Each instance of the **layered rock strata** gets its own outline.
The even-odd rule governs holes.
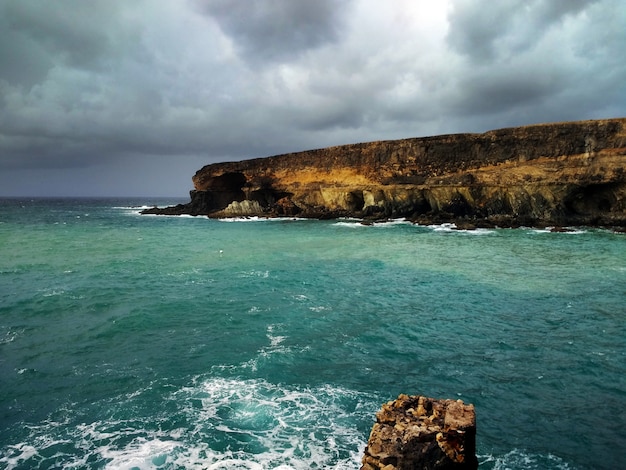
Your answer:
[[[404,217],[417,221],[451,221],[503,225],[529,224],[558,225],[573,224],[626,226],[626,118],[535,125],[490,131],[482,134],[459,134],[354,144],[256,159],[207,165],[194,174],[190,202],[175,207],[149,209],[147,213],[207,215],[211,217],[244,216],[293,216],[323,218],[346,216],[377,219]]]
[[[400,395],[396,400],[383,405],[381,410],[376,415],[376,422],[373,426],[362,460],[361,470],[473,470],[479,468],[475,452],[476,423],[474,405],[466,405],[460,400],[438,400],[421,396]]]

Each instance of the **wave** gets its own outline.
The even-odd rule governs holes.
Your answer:
[[[172,468],[201,469],[251,469],[299,470],[318,468],[342,470],[359,468],[366,437],[354,427],[355,417],[370,427],[376,398],[365,393],[334,386],[302,387],[273,384],[261,379],[219,378],[196,377],[189,386],[181,387],[167,395],[161,414],[151,422],[140,417],[83,422],[68,409],[62,411],[68,418],[62,421],[49,420],[37,426],[28,425],[29,434],[24,441],[0,449],[0,466],[9,470],[21,468],[80,468],[95,467],[116,470]],[[504,453],[478,454],[479,465],[482,470],[572,470],[576,468],[557,455],[532,453],[524,449],[514,449]],[[118,415],[123,408],[133,408],[143,392],[118,403],[119,409],[102,410],[105,414]]]
[[[485,228],[480,228],[464,229],[458,228],[455,223],[444,223],[440,224],[433,224],[421,226],[430,229],[435,232],[454,233],[458,233],[472,235],[487,235],[495,233],[497,229]]]
[[[370,406],[377,401],[363,393],[328,385],[316,387],[286,386],[255,379],[196,377],[191,384],[165,395],[161,403],[140,403],[154,394],[150,389],[99,404],[102,408],[96,415],[110,415],[110,419],[90,421],[73,407],[64,410],[65,421],[59,422],[51,419],[38,425],[27,425],[28,434],[24,440],[0,449],[0,466],[11,469],[33,466],[43,467],[103,467],[111,469],[193,468],[226,469],[304,469],[315,468],[342,469],[359,468],[365,438],[354,426],[355,416],[369,424],[375,410]],[[139,411],[143,408],[164,410],[146,419]],[[134,416],[121,417],[130,411],[135,410]],[[276,336],[274,343],[281,343]]]
[[[339,221],[334,223],[335,226],[353,228],[363,228],[367,227],[367,225],[362,223],[359,221]]]
[[[205,462],[209,468],[240,468],[229,466],[236,463],[243,468],[358,468],[362,450],[365,445],[364,439],[352,425],[356,408],[361,410],[363,417],[370,420],[373,412],[363,405],[370,400],[365,394],[332,386],[323,386],[315,388],[281,386],[257,379],[248,380],[221,378],[202,379],[194,386],[175,393],[176,399],[191,403],[195,400],[200,401],[188,411],[199,418],[198,423],[211,422],[217,438],[223,445],[227,443],[228,452],[218,453],[213,449],[213,461]],[[200,434],[204,433],[204,425],[200,423],[194,432]]]
[[[12,343],[16,338],[20,336],[24,333],[24,329],[13,329],[7,326],[2,325],[0,328],[0,345]]]
[[[565,461],[559,457],[551,454],[533,454],[521,449],[515,449],[501,456],[487,455],[478,455],[479,465],[479,469],[504,470],[522,469],[527,470],[543,470],[547,469],[560,470],[573,470],[573,468]]]
[[[299,217],[273,217],[251,216],[242,216],[238,217],[228,217],[216,219],[221,222],[230,222],[228,223],[237,222],[281,222],[304,221],[312,220],[311,219]]]
[[[414,225],[413,223],[403,218],[387,220],[385,221],[367,222],[361,219],[351,218],[347,218],[338,221],[333,224],[336,226],[352,228],[360,228],[375,227],[379,228],[384,227],[388,227],[398,225]]]
[[[116,206],[110,207],[113,209],[138,211],[141,210],[151,209],[155,206],[147,205],[138,205],[134,206]]]
[[[202,220],[208,220],[205,216],[196,216],[188,214],[181,214],[177,215],[167,214],[141,214],[141,209],[135,210],[129,210],[127,214],[129,215],[145,217],[166,218],[184,218]]]

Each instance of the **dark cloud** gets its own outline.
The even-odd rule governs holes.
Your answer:
[[[260,2],[251,2],[247,0],[197,0],[199,9],[214,18],[225,33],[230,36],[247,60],[257,63],[291,60],[308,50],[338,39],[342,24],[342,15],[348,0],[318,0],[314,1],[304,0],[267,0]]]
[[[12,84],[18,84],[28,87],[45,78],[48,71],[55,67],[64,66],[88,69],[113,63],[123,49],[131,46],[135,39],[132,22],[124,22],[120,2],[100,0],[86,2],[79,0],[66,0],[62,2],[38,2],[30,0],[23,1],[5,1],[0,6],[0,55],[4,63],[10,63],[12,67],[3,67],[0,73],[0,77]]]
[[[454,0],[435,2],[356,0],[343,1],[243,0],[194,0],[170,2],[107,0],[42,2],[34,0],[0,0],[0,194],[24,192],[88,194],[89,180],[101,194],[110,179],[110,190],[119,194],[148,193],[150,179],[163,191],[184,195],[197,168],[212,161],[237,160],[339,144],[455,132],[485,131],[492,128],[558,120],[573,120],[626,115],[626,65],[623,60],[626,27],[621,0],[538,0],[520,1]],[[179,192],[165,182],[176,180]]]
[[[450,112],[464,116],[477,115],[505,115],[514,113],[518,116],[529,116],[531,121],[550,120],[572,120],[584,118],[614,116],[616,112],[615,102],[624,105],[624,85],[615,79],[626,76],[626,67],[620,59],[622,44],[626,37],[624,20],[617,1],[561,1],[499,2],[487,8],[485,2],[474,0],[456,1],[450,16],[450,29],[447,36],[448,43],[463,54],[464,59],[457,85],[457,92],[449,95],[447,101]]]

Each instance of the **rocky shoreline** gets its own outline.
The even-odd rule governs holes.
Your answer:
[[[215,218],[256,216],[265,217],[295,217],[325,219],[355,217],[367,222],[401,218],[420,224],[453,223],[465,229],[478,228],[531,226],[538,227],[591,226],[621,229],[626,227],[626,118],[535,125],[491,131],[481,134],[459,134],[347,145],[256,159],[207,165],[194,174],[189,203],[170,207],[145,209],[142,213],[165,215],[201,215]]]

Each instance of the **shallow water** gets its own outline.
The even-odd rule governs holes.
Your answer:
[[[0,468],[196,468],[263,469],[357,468],[378,407],[401,393],[460,399],[476,405],[478,424],[478,452],[481,469],[611,469],[625,466],[626,430],[626,235],[583,228],[566,234],[533,229],[457,231],[447,226],[422,227],[400,222],[364,226],[355,221],[266,220],[218,221],[204,218],[139,216],[137,206],[178,202],[150,200],[3,200],[0,207]]]

